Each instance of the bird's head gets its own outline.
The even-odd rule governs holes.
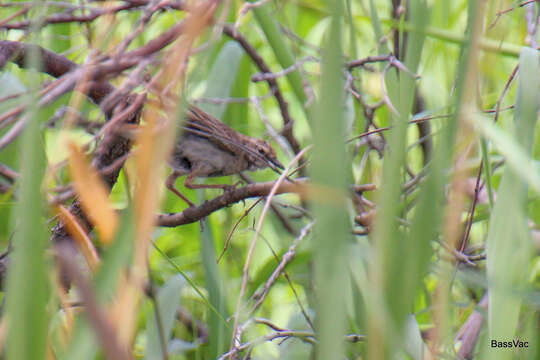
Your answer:
[[[284,168],[277,158],[275,151],[270,144],[265,141],[261,139],[255,138],[250,138],[250,148],[254,151],[248,155],[248,159],[250,163],[249,171],[250,170],[262,169],[273,165],[276,168],[283,170]]]

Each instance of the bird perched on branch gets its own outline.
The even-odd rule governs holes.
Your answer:
[[[264,140],[247,136],[237,132],[219,120],[195,106],[190,106],[186,112],[186,116],[182,132],[176,143],[168,163],[174,171],[166,180],[166,187],[193,207],[192,202],[175,188],[175,182],[178,177],[187,175],[183,184],[190,189],[205,188],[215,188],[227,191],[234,189],[235,185],[217,184],[198,184],[192,183],[196,177],[216,177],[237,174],[246,170],[251,171],[268,167],[279,173],[279,169],[284,169],[282,165],[277,158],[274,149]]]

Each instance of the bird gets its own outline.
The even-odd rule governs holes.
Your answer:
[[[221,189],[226,192],[234,189],[237,185],[219,184],[194,184],[194,179],[200,177],[217,177],[238,174],[244,171],[253,171],[269,167],[279,173],[284,168],[277,158],[275,151],[269,143],[261,139],[239,133],[218,119],[194,105],[189,105],[185,113],[184,124],[176,141],[171,155],[168,162],[173,171],[166,179],[166,187],[183,200],[191,207],[195,204],[175,188],[176,178],[187,175],[183,184],[190,189],[210,188]]]

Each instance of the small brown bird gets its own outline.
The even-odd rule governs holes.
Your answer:
[[[236,174],[246,170],[252,171],[269,167],[278,172],[284,167],[277,159],[274,149],[264,140],[247,136],[237,132],[219,120],[195,106],[191,106],[187,111],[182,133],[177,142],[170,158],[169,163],[173,171],[166,181],[166,187],[192,206],[194,205],[191,201],[177,190],[174,185],[177,178],[187,174],[183,184],[190,189],[205,188],[215,188],[227,191],[234,188],[234,185],[216,184],[194,184],[193,180],[197,177],[215,177]]]

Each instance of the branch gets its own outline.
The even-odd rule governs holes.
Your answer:
[[[8,62],[13,62],[22,68],[26,68],[30,65],[27,58],[32,51],[40,52],[40,62],[38,70],[58,78],[81,68],[78,65],[64,57],[42,48],[40,46],[12,41],[0,41],[0,70]],[[93,162],[99,170],[110,166],[117,159],[127,154],[131,146],[131,141],[115,133],[107,132],[97,151]],[[117,89],[106,81],[91,81],[86,95],[95,103],[99,105],[108,95]],[[58,222],[52,230],[51,241],[55,243],[72,243],[71,239],[63,222]],[[120,99],[113,108],[104,111],[107,122],[111,118],[115,109],[119,111],[129,108],[131,104],[141,100],[134,96],[127,96]],[[92,225],[82,211],[79,201],[75,200],[68,210],[79,219],[88,229],[92,229]],[[103,178],[110,191],[117,180],[121,167],[117,167]],[[125,119],[126,123],[134,123],[138,122],[142,105],[141,101]],[[7,267],[8,255],[0,259],[0,281],[4,277]],[[64,273],[65,286],[69,283]]]
[[[15,41],[0,40],[0,71],[8,61],[16,64],[21,68],[28,68],[30,65],[27,60],[30,53],[37,52],[39,55],[40,62],[38,70],[54,77],[58,78],[66,74],[79,68],[78,65],[65,57],[45,49],[37,45],[23,43]],[[105,96],[112,92],[116,88],[107,82],[92,82],[89,88],[87,96],[95,103],[98,104],[103,100]]]
[[[93,21],[102,16],[116,14],[123,11],[132,10],[137,10],[141,7],[148,5],[151,2],[146,0],[138,1],[131,0],[130,1],[118,6],[108,8],[106,7],[102,8],[78,6],[74,6],[66,12],[53,14],[37,22],[41,28],[51,24],[55,24],[70,23],[74,22],[79,23],[88,23]],[[29,28],[31,25],[35,25],[36,21],[25,20],[13,23],[8,23],[11,17],[0,22],[0,29],[11,30],[20,30]],[[157,6],[156,10],[166,9],[185,10],[185,1],[163,1]],[[81,10],[87,12],[87,13],[80,15],[73,14],[73,11]],[[24,12],[25,13],[31,8],[27,7]]]
[[[292,131],[293,122],[288,109],[288,105],[279,89],[276,78],[268,78],[266,80],[277,101],[283,118],[284,124],[282,132],[283,136],[287,139],[296,155],[301,149],[301,148]],[[223,28],[223,33],[230,37],[239,43],[240,45],[256,65],[262,73],[271,73],[269,66],[265,63],[264,59],[260,56],[255,48],[248,42],[246,38],[242,35],[231,25],[225,25]]]
[[[263,183],[257,183],[251,184],[226,192],[222,195],[206,202],[198,206],[186,208],[182,213],[162,214],[158,215],[157,220],[157,225],[164,227],[174,227],[195,222],[200,220],[209,215],[213,212],[220,209],[249,198],[259,197],[268,195],[274,185],[274,182],[267,182]],[[302,193],[302,187],[307,183],[306,179],[301,179],[294,182],[286,181],[280,185],[275,194],[292,193]]]

